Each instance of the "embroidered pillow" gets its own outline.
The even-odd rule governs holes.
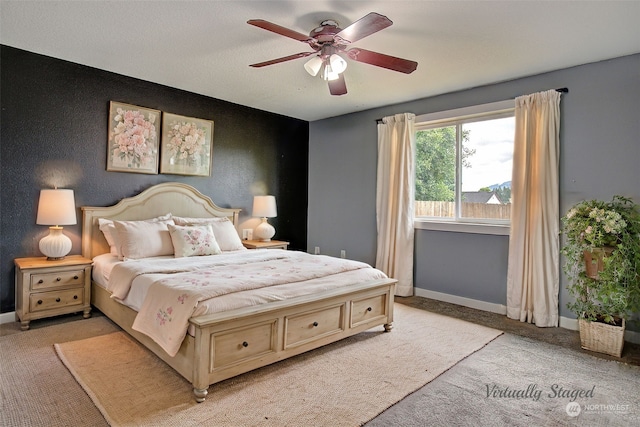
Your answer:
[[[222,252],[217,242],[212,229],[210,225],[200,225],[188,226],[168,225],[169,231],[174,248],[174,258],[185,257],[211,255],[217,255]]]
[[[120,243],[120,252],[123,259],[136,259],[174,254],[174,250],[168,228],[168,224],[174,224],[173,220],[166,220],[160,221],[148,220],[146,221],[114,221],[114,225],[117,232],[117,239]]]
[[[225,251],[246,250],[232,222],[227,217],[209,218],[199,218],[173,217],[177,225],[211,225],[214,235],[221,250]]]

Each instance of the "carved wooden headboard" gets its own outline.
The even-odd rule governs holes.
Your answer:
[[[156,185],[147,189],[135,196],[123,199],[115,205],[106,207],[82,207],[83,216],[82,235],[82,256],[91,259],[96,256],[111,251],[99,227],[98,218],[104,218],[114,220],[142,220],[152,218],[170,213],[177,216],[190,217],[228,217],[237,229],[240,209],[221,208],[214,204],[212,200],[191,186],[181,183],[170,182]]]

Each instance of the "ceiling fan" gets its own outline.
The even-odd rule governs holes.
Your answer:
[[[347,68],[347,63],[340,53],[344,54],[352,60],[408,74],[416,70],[417,62],[355,47],[347,49],[350,44],[392,25],[392,21],[385,16],[372,12],[343,29],[339,27],[337,22],[332,20],[325,20],[307,35],[264,20],[258,19],[248,20],[248,24],[306,43],[315,51],[309,52],[303,52],[271,60],[249,65],[253,67],[262,67],[314,55],[303,67],[313,76],[320,75],[323,80],[328,81],[329,88],[331,95],[342,95],[347,93],[346,84],[342,73]]]

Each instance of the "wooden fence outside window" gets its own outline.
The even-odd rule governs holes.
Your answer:
[[[467,218],[497,219],[510,220],[510,204],[466,203],[462,202],[462,217]],[[415,217],[447,217],[454,218],[455,206],[454,202],[429,201],[415,201]]]

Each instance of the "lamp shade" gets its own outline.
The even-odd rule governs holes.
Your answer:
[[[67,189],[43,189],[40,193],[36,223],[39,225],[73,225],[77,223],[76,216],[76,210],[73,190]]]
[[[347,63],[342,57],[337,54],[332,54],[329,58],[329,62],[331,66],[332,71],[335,73],[339,74],[345,71],[347,67]]]
[[[323,64],[323,59],[319,56],[315,56],[308,61],[304,64],[304,66],[305,70],[312,76],[316,76],[318,73]]]
[[[276,201],[274,196],[270,195],[264,196],[254,196],[253,207],[253,216],[267,218],[272,217],[276,217],[277,215]]]

